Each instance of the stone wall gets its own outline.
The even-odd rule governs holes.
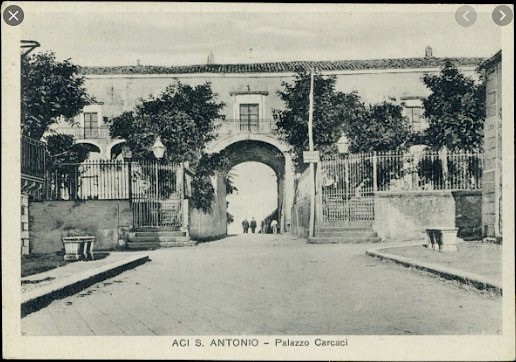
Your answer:
[[[482,179],[483,189],[483,213],[482,220],[484,236],[492,238],[501,238],[502,234],[501,211],[502,189],[502,94],[501,89],[502,83],[501,76],[502,72],[501,65],[501,53],[497,53],[489,62],[489,66],[486,70],[486,119],[484,125],[484,163]]]
[[[284,104],[278,96],[276,92],[282,88],[282,82],[293,83],[295,74],[289,73],[250,73],[246,74],[216,73],[208,74],[142,74],[106,75],[99,76],[87,75],[85,83],[88,93],[98,101],[103,103],[103,116],[112,117],[131,109],[139,102],[141,98],[146,99],[150,94],[157,95],[164,91],[166,87],[178,80],[185,84],[195,86],[207,82],[211,82],[213,91],[218,94],[218,99],[227,105],[222,112],[228,119],[235,118],[234,108],[236,100],[231,93],[237,91],[252,91],[269,92],[261,101],[262,114],[261,119],[272,119],[272,109],[284,109]],[[425,97],[430,93],[421,80],[424,73],[436,74],[440,71],[437,67],[432,69],[375,70],[352,72],[346,72],[336,75],[336,90],[346,92],[356,91],[366,103],[377,103],[392,98],[400,99],[406,96],[418,96]],[[461,70],[468,76],[478,78],[475,70],[471,68]]]
[[[308,237],[309,233],[310,211],[310,198],[304,198],[297,200],[292,209],[292,217],[291,232],[296,235],[302,237]]]
[[[426,238],[425,229],[430,226],[458,227],[458,237],[469,239],[480,238],[481,228],[482,200],[480,191],[404,191],[402,192],[376,192],[375,197],[375,220],[373,224],[373,228],[383,240],[401,241],[422,239]]]
[[[76,228],[86,230],[96,236],[96,250],[109,250],[117,248],[119,235],[119,227],[130,227],[132,223],[132,214],[128,200],[88,200],[86,201],[56,201],[32,202],[29,207],[30,225],[31,253],[50,253],[59,251],[63,249],[62,238],[68,230]]]
[[[196,209],[189,204],[189,224],[188,226],[190,239],[200,241],[214,239],[223,237],[227,234],[226,193],[224,178],[222,174],[218,173],[211,179],[215,189],[215,198],[212,204],[212,208],[211,212],[205,213],[202,210]]]

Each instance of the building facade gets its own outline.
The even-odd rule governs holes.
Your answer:
[[[159,94],[169,85],[177,81],[193,86],[210,81],[213,90],[218,96],[218,100],[224,102],[223,117],[219,121],[218,137],[208,147],[209,152],[225,150],[230,156],[233,167],[241,162],[254,161],[265,163],[275,171],[278,181],[278,207],[280,211],[282,231],[288,228],[291,218],[290,213],[294,192],[294,173],[288,146],[274,134],[275,124],[273,117],[273,109],[283,109],[284,105],[277,93],[285,82],[291,83],[298,71],[312,69],[323,75],[334,75],[336,79],[336,90],[346,92],[357,92],[366,104],[388,101],[402,105],[414,129],[421,130],[425,127],[421,100],[430,93],[422,81],[423,74],[438,74],[445,59],[433,57],[431,49],[427,46],[424,57],[418,58],[336,61],[309,61],[239,64],[216,64],[211,54],[209,64],[188,66],[164,67],[153,66],[93,67],[82,68],[86,81],[87,92],[97,103],[88,105],[78,117],[73,127],[63,123],[56,125],[58,131],[74,134],[79,142],[90,145],[92,158],[111,159],[122,157],[124,140],[110,138],[108,128],[109,120],[125,111],[132,110],[140,100]],[[477,79],[476,67],[484,60],[480,58],[456,58],[452,60],[464,74]]]

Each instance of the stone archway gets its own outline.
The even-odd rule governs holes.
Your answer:
[[[239,164],[251,161],[262,163],[270,167],[276,175],[277,183],[277,206],[280,217],[279,223],[282,232],[289,229],[291,211],[293,196],[293,173],[290,156],[286,151],[280,149],[275,145],[264,140],[252,139],[238,139],[233,142],[227,142],[224,148],[219,151],[228,158],[230,169]]]

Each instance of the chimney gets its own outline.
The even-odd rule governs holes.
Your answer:
[[[140,66],[140,59],[137,59],[136,61],[136,65],[139,66]]]
[[[207,63],[208,65],[213,64],[214,64],[214,56],[211,50],[210,52],[207,59]]]
[[[425,51],[425,58],[432,58],[433,56],[432,48],[430,46],[426,46]]]

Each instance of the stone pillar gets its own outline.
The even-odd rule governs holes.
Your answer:
[[[284,233],[286,229],[286,225],[285,208],[284,202],[285,184],[284,175],[277,175],[278,178],[277,183],[277,202],[279,215],[278,216],[279,218],[278,223],[280,227],[280,233]]]
[[[494,57],[486,70],[486,119],[484,125],[484,162],[482,178],[482,220],[484,236],[495,241],[501,240],[502,234],[501,210],[502,192],[502,118],[501,70],[501,54],[499,59]]]
[[[295,176],[294,169],[291,157],[287,152],[284,152],[285,165],[284,180],[283,203],[284,217],[286,226],[289,225],[285,230],[289,231],[292,226],[292,215],[291,215],[294,198],[294,194],[295,190],[294,185],[294,180]]]
[[[21,193],[21,254],[26,255],[30,254],[30,248],[29,225],[29,195]]]
[[[315,180],[316,194],[315,203],[316,201],[315,210],[315,226],[317,227],[318,224],[322,224],[323,220],[323,212],[322,177],[322,163],[320,162],[315,165],[315,174],[316,172]]]

